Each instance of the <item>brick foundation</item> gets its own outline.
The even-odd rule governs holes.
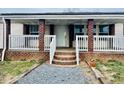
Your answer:
[[[84,52],[80,53],[80,57],[81,61],[85,60],[89,61],[91,59],[98,59],[102,61],[107,62],[109,60],[119,60],[124,61],[124,54],[119,54],[115,53],[117,54],[113,53],[89,53],[87,52],[83,53]]]
[[[13,61],[15,61],[28,60],[26,61],[34,60],[38,61],[40,59],[44,59],[46,61],[50,60],[49,59],[49,52],[45,52],[33,51],[35,52],[31,51],[8,51],[10,50],[6,51],[5,58],[5,59],[9,59]],[[96,53],[98,52],[94,53],[86,52],[81,52],[80,55],[80,60],[82,61],[86,60],[89,61],[91,59],[98,59],[103,61],[106,62],[109,60],[117,60],[124,61],[124,54],[120,54],[110,53]]]
[[[48,52],[44,52],[34,51],[35,52],[31,51],[8,51],[10,50],[6,51],[5,58],[5,59],[9,59],[13,61],[28,60],[26,61],[34,60],[38,61],[40,59],[44,59],[45,61],[49,60],[49,53]]]

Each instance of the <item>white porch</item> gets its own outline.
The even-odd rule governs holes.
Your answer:
[[[50,50],[50,42],[51,42],[53,37],[56,36],[56,47],[75,47],[77,43],[78,42],[79,42],[79,46],[81,51],[87,51],[88,46],[87,25],[87,19],[80,20],[78,19],[47,19],[45,22],[45,27],[44,46],[44,50],[46,51]],[[94,44],[94,51],[113,51],[117,52],[119,51],[123,51],[123,44],[124,24],[124,20],[118,19],[94,19],[94,23],[95,27],[94,31],[96,31],[92,34],[94,34],[94,40],[93,38]],[[28,20],[20,19],[12,19],[11,22],[10,28],[9,43],[9,49],[18,50],[39,50],[39,41],[38,28],[35,29],[36,26],[37,28],[38,22],[38,20],[36,19],[26,19]],[[109,30],[108,32],[101,32],[101,28],[100,28],[102,25],[107,27],[102,28],[103,30],[107,28],[110,28],[110,25],[114,25],[114,30],[110,29]],[[32,26],[34,25],[35,27],[31,27],[27,29],[24,28],[26,24],[26,26],[28,25]],[[74,28],[73,29],[69,29],[69,25],[72,24],[73,24]],[[76,28],[76,26],[82,26],[82,28]],[[76,40],[76,36],[79,35],[78,37],[78,41],[77,42]],[[54,25],[54,28],[53,26],[51,31],[51,25]],[[30,31],[26,31],[30,29],[32,30]],[[69,45],[71,44],[72,46]],[[52,31],[53,30],[55,31]],[[69,31],[70,30],[72,31]],[[71,38],[73,39],[70,39]]]
[[[56,47],[70,47],[70,46],[70,42],[72,46],[71,47],[75,47],[76,56],[77,60],[77,64],[79,64],[79,52],[88,52],[88,41],[87,28],[88,30],[87,24],[87,20],[80,20],[72,19],[74,20],[67,19],[69,20],[64,20],[60,19],[62,20],[46,20],[45,28],[45,32],[43,35],[44,41],[43,45],[44,49],[44,51],[49,51],[50,53],[50,63],[52,63],[52,60],[54,56],[55,50],[56,52]],[[114,21],[107,19],[109,20],[104,20],[96,19],[97,20],[94,20],[95,29],[93,26],[93,52],[113,52],[117,53],[124,52],[124,40],[123,33],[124,29],[123,25],[122,20],[114,20]],[[26,25],[31,23],[36,26],[38,23],[38,21],[36,20],[25,20],[13,20],[14,23],[11,24],[11,33],[9,36],[9,49],[14,50],[39,50],[39,33],[38,28],[36,31],[33,27],[33,30],[27,32],[29,33],[23,34],[28,30],[23,31],[22,26],[26,21]],[[68,25],[70,24],[73,24],[73,35],[69,32],[71,32]],[[53,25],[54,23],[54,30],[51,35],[51,29],[50,25],[52,24]],[[16,26],[20,27],[22,31],[23,32],[17,31],[20,30],[16,28]],[[110,25],[114,25],[114,30],[112,29],[110,29]],[[101,31],[101,27],[103,31],[105,29],[107,29],[107,33],[106,30],[103,32]],[[18,24],[18,25],[15,24],[19,23]],[[119,23],[120,22],[122,23]],[[73,39],[70,39],[71,38]]]
[[[27,53],[31,51],[35,52],[35,51],[43,55],[44,56],[46,51],[50,52],[48,53],[50,57],[50,64],[52,64],[52,62],[56,49],[56,47],[64,47],[62,48],[69,47],[74,47],[75,49],[76,54],[77,64],[79,64],[79,53],[82,52],[88,52],[90,53],[97,52],[124,53],[124,13],[105,13],[107,14],[98,13],[88,14],[84,12],[85,13],[69,13],[65,14],[61,13],[55,14],[54,13],[51,15],[42,13],[40,14],[12,14],[5,14],[1,15],[0,22],[0,48],[6,50],[6,49],[12,52],[13,50],[16,51],[23,51]],[[3,54],[4,56],[4,51]]]
[[[117,52],[124,52],[124,37],[112,36],[94,36],[94,44],[93,42],[94,48],[93,46],[94,51],[101,52],[112,52],[110,51]],[[39,50],[39,42],[38,37],[40,36],[36,35],[9,35],[9,49],[18,50]],[[85,36],[79,35],[77,35],[76,38],[76,44],[78,44],[79,51],[85,52],[88,51],[88,36],[84,35]],[[49,51],[50,49],[50,44],[53,38],[55,38],[55,35],[45,35],[44,40],[44,51]]]

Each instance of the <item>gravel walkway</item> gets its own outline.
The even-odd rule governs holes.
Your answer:
[[[34,70],[24,77],[19,80],[18,80],[17,84],[83,84],[88,83],[88,79],[86,79],[85,75],[83,73],[83,69],[78,66],[76,67],[59,67],[51,65],[45,64],[44,64],[40,66]]]

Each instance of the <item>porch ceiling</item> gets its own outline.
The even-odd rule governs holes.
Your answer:
[[[16,23],[29,24],[38,24],[38,20],[36,19],[12,19],[11,21],[12,23]]]
[[[81,19],[83,20],[79,19],[47,19],[46,21],[46,25],[52,24],[57,25],[61,25],[76,24],[87,24],[87,19]],[[124,19],[94,19],[94,24],[111,24],[120,23],[124,23]],[[15,23],[30,24],[38,24],[38,19],[14,19],[10,22]]]

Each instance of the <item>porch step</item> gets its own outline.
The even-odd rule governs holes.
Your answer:
[[[54,59],[53,62],[54,64],[61,65],[76,65],[76,60],[60,60]]]
[[[60,50],[62,51],[58,50],[55,52],[55,55],[75,55],[75,51],[71,51],[67,50],[68,51],[62,50],[64,51]]]
[[[76,59],[76,56],[74,55],[55,55],[54,58],[60,60],[72,60]]]
[[[74,49],[60,49],[56,50],[54,57],[53,63],[57,65],[76,65],[76,54]]]

